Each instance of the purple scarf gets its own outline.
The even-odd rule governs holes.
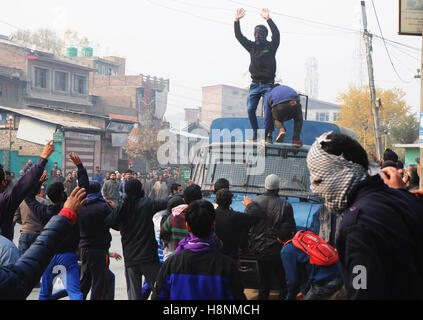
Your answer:
[[[216,244],[212,236],[210,236],[207,238],[199,238],[194,235],[191,232],[189,236],[181,240],[178,245],[177,249],[175,250],[175,254],[181,252],[185,250],[189,250],[195,252],[202,252],[214,250],[216,248]]]

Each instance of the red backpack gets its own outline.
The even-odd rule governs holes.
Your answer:
[[[338,255],[336,249],[329,244],[321,238],[310,231],[301,230],[297,232],[293,239],[289,240],[285,245],[292,241],[292,244],[297,248],[301,250],[305,253],[310,257],[310,264],[314,264],[322,266],[328,266],[338,261]]]

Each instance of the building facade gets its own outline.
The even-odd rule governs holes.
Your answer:
[[[201,120],[210,126],[211,122],[216,118],[229,117],[248,117],[246,103],[248,91],[246,89],[225,85],[216,85],[214,86],[208,86],[202,88]]]

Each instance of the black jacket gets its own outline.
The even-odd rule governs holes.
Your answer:
[[[11,191],[0,193],[0,221],[1,235],[13,241],[13,218],[16,211],[20,204],[25,198],[36,186],[44,170],[44,168],[47,163],[47,159],[40,158],[38,162],[32,166],[30,170],[15,183]]]
[[[380,176],[376,175],[368,178],[357,185],[350,193],[348,198],[350,207],[346,211],[340,226],[336,244],[340,260],[345,287],[349,299],[423,299],[423,201],[419,199],[404,189],[392,189],[385,185]],[[365,284],[367,288],[361,288]]]
[[[280,42],[280,34],[278,29],[272,19],[268,19],[267,21],[272,33],[272,41],[270,42],[266,41],[265,43],[259,45],[254,42],[247,39],[241,32],[239,21],[234,22],[234,29],[236,38],[246,50],[250,53],[251,61],[249,69],[253,82],[259,82],[270,83],[274,82],[276,70],[276,60],[275,56]]]
[[[80,242],[79,244],[80,248],[92,248],[108,250],[112,239],[108,226],[106,226],[105,221],[106,217],[112,212],[112,208],[104,201],[89,201],[82,209],[78,218],[80,234]]]
[[[254,216],[236,212],[231,209],[223,208],[219,206],[215,211],[216,215],[215,219],[216,221],[216,225],[215,232],[217,236],[222,242],[222,247],[220,251],[225,254],[231,257],[235,260],[238,260],[241,241],[243,237],[247,235],[249,229],[254,223],[256,219]]]
[[[135,210],[129,214],[122,215],[123,203],[116,207],[111,214],[105,221],[106,225],[116,230],[120,231],[125,265],[129,267],[141,263],[154,261],[158,261],[158,246],[155,238],[154,227],[152,219],[155,213],[167,208],[167,200],[153,200],[147,197],[141,197],[136,204]]]
[[[14,265],[0,267],[0,300],[23,300],[29,295],[34,287],[38,282],[53,256],[57,253],[57,249],[65,235],[70,231],[72,225],[68,219],[62,216],[54,216],[46,226],[35,242],[31,246],[19,259]]]
[[[282,248],[282,244],[278,242],[278,238],[284,242],[290,239],[295,234],[296,228],[296,224],[293,213],[293,209],[290,203],[280,198],[277,192],[267,191],[265,193],[253,199],[253,203],[247,206],[245,213],[254,215],[257,219],[251,230],[250,241],[250,251],[259,259],[265,260],[267,259],[271,260],[280,257],[280,252]],[[257,205],[261,210],[257,210],[253,205]]]

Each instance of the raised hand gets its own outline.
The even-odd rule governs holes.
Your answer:
[[[82,162],[79,157],[79,156],[76,152],[73,152],[69,153],[69,159],[73,164],[77,166],[82,163]]]
[[[45,146],[41,155],[41,158],[48,159],[55,150],[54,144],[54,140],[52,138]]]
[[[262,13],[261,14],[262,18],[265,18],[263,19],[268,20],[270,18],[269,15],[269,11],[266,7],[265,9],[262,9]]]
[[[245,9],[241,8],[240,8],[238,9],[237,9],[235,17],[235,21],[239,21],[241,19],[245,16]]]
[[[73,210],[74,212],[78,214],[79,212],[89,199],[85,198],[86,193],[84,188],[82,188],[76,187],[69,196],[64,204],[64,208],[69,208]]]

